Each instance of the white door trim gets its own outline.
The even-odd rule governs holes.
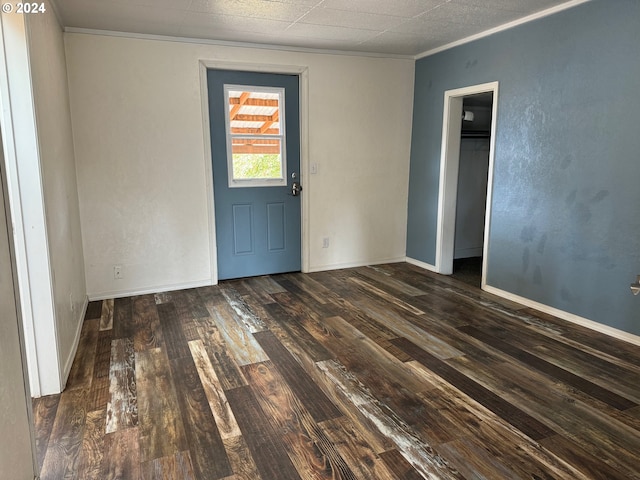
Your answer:
[[[308,66],[303,66],[251,63],[244,63],[201,59],[199,62],[201,99],[203,127],[205,173],[207,185],[207,201],[209,224],[209,246],[211,262],[211,284],[218,284],[218,276],[215,221],[213,178],[211,158],[211,145],[208,100],[207,69],[217,69],[295,75],[299,75],[300,121],[300,172],[301,184],[306,187],[305,182],[307,178],[309,153],[308,102],[309,97],[308,76]],[[302,272],[308,272],[310,263],[309,242],[309,214],[308,189],[301,194],[301,266]]]
[[[7,195],[10,202],[10,214],[14,231],[13,237],[25,342],[25,355],[28,367],[31,395],[35,397],[60,393],[63,389],[68,372],[64,371],[60,361],[55,306],[53,291],[53,275],[49,250],[40,160],[40,153],[30,71],[28,44],[28,27],[24,15],[3,15],[0,39],[0,93],[2,137],[7,173]]]
[[[489,235],[492,191],[496,125],[497,120],[498,90],[499,82],[492,82],[446,91],[444,97],[443,122],[440,171],[436,246],[435,271],[442,274],[451,274],[453,264],[457,192],[461,131],[463,97],[480,93],[493,92],[491,131],[489,155],[489,168],[485,214],[485,221],[483,251],[482,288],[486,286],[486,269],[488,262],[488,243]]]

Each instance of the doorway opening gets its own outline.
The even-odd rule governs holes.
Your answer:
[[[498,82],[445,91],[437,232],[436,251],[436,271],[441,274],[456,275],[462,280],[483,288],[486,284],[486,273],[488,262],[488,246],[492,181],[498,89]]]
[[[308,138],[308,67],[302,66],[245,63],[229,61],[217,61],[200,60],[200,81],[204,132],[205,170],[207,182],[207,205],[209,221],[209,247],[211,258],[211,284],[216,284],[225,276],[220,276],[218,247],[222,232],[218,231],[216,211],[219,205],[215,198],[218,188],[214,186],[214,180],[212,160],[212,126],[210,121],[208,73],[212,70],[233,71],[240,73],[259,73],[289,75],[296,76],[299,81],[299,143],[300,169],[296,178],[306,178],[309,145]],[[309,270],[309,224],[308,220],[309,205],[306,195],[301,195],[296,199],[300,202],[301,212],[299,216],[301,223],[301,251],[297,258],[301,260],[301,266],[296,269],[305,272]],[[235,212],[239,214],[249,209],[239,206]],[[288,179],[293,183],[296,179],[291,178],[291,174],[287,171]],[[216,144],[226,144],[226,139],[220,139]],[[277,213],[278,207],[271,207],[271,213]],[[222,175],[227,182],[228,188],[228,175]]]

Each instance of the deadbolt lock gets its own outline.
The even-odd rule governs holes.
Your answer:
[[[293,181],[292,186],[291,195],[295,197],[295,196],[299,196],[300,192],[302,191],[302,187],[299,182],[296,181],[297,177],[297,173],[293,172],[295,173],[292,173],[291,177]]]

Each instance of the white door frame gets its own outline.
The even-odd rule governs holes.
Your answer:
[[[205,160],[205,171],[207,186],[209,229],[209,244],[211,263],[211,284],[218,284],[218,277],[215,220],[213,177],[211,157],[211,144],[208,99],[207,69],[217,69],[280,74],[299,75],[300,135],[300,178],[305,191],[301,196],[301,272],[309,272],[309,214],[308,189],[304,182],[307,178],[309,151],[308,106],[309,93],[308,80],[308,67],[302,66],[243,63],[213,60],[200,60],[200,80]]]
[[[493,92],[491,130],[489,156],[489,168],[487,190],[483,249],[482,288],[486,286],[486,269],[488,261],[488,245],[490,221],[490,212],[493,184],[493,173],[498,96],[498,81],[445,91],[444,102],[441,154],[438,209],[435,268],[436,272],[443,274],[452,274],[453,266],[458,175],[459,167],[463,100],[465,96],[489,92]]]
[[[0,33],[0,119],[7,177],[7,195],[10,201],[10,213],[14,231],[13,237],[25,344],[25,355],[28,367],[31,395],[35,397],[62,392],[66,375],[59,358],[56,317],[52,286],[53,275],[49,253],[38,138],[29,62],[27,20],[24,15],[2,15]]]

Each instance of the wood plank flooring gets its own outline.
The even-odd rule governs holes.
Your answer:
[[[59,395],[34,400],[38,455],[42,479],[200,479],[205,480],[380,479],[640,479],[640,348],[490,295],[469,284],[403,263],[308,274],[287,274],[222,282],[217,286],[90,303],[66,391]]]

